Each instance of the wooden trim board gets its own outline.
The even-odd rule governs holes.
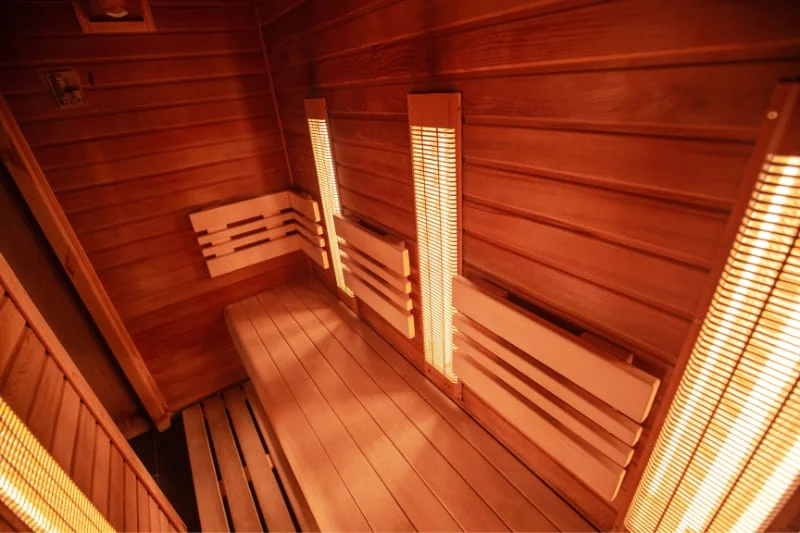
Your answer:
[[[292,235],[287,237],[259,244],[246,249],[238,250],[236,253],[214,258],[207,260],[207,264],[211,277],[215,277],[227,273],[231,272],[252,264],[274,258],[300,249],[302,236],[298,235]]]
[[[456,92],[449,93],[407,94],[409,124],[416,126],[457,129],[461,124],[461,92]]]
[[[212,233],[226,229],[230,223],[247,219],[262,215],[266,217],[276,215],[281,211],[290,207],[289,198],[287,191],[282,191],[277,193],[261,196],[189,214],[190,223],[196,232],[206,231]]]
[[[353,275],[379,293],[386,299],[398,307],[407,311],[412,311],[413,304],[409,294],[397,290],[393,287],[387,284],[383,279],[367,270],[362,268],[359,263],[350,260],[349,257],[343,257],[344,261],[344,265]]]
[[[394,272],[387,269],[382,265],[374,261],[346,243],[341,241],[339,245],[343,258],[369,271],[378,276],[387,283],[403,293],[410,294],[412,290],[412,285],[408,278],[399,275]]]
[[[327,120],[328,118],[326,103],[324,98],[306,98],[304,101],[305,112],[307,119],[320,120]]]
[[[2,156],[9,171],[77,291],[96,323],[129,381],[157,428],[162,431],[169,427],[171,413],[167,407],[166,401],[96,273],[57,199],[5,100],[0,95],[0,124],[3,134]]]
[[[318,203],[309,196],[305,194],[301,194],[289,189],[288,194],[289,201],[292,208],[293,209],[313,222],[320,222],[321,220],[320,212]]]
[[[212,278],[300,249],[325,270],[329,265],[320,218],[318,203],[311,198],[291,190],[287,190],[195,212],[188,216],[195,232],[203,234],[196,237]],[[258,220],[247,220],[261,216]],[[299,234],[286,236],[292,232]]]

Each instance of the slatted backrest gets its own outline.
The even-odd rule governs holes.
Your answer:
[[[345,282],[355,295],[381,315],[384,319],[408,338],[413,338],[415,334],[414,321],[411,312],[413,305],[410,296],[411,284],[408,278],[410,271],[409,256],[404,241],[390,237],[379,235],[354,221],[338,216],[334,216],[337,234],[344,242],[340,244]]]
[[[614,499],[633,455],[633,447],[641,435],[641,424],[648,415],[659,385],[659,380],[619,358],[601,351],[582,339],[557,328],[503,299],[490,294],[464,278],[456,277],[453,284],[453,300],[457,313],[454,319],[456,330],[455,372],[465,384],[532,441],[590,488],[610,502]]]
[[[4,258],[0,254],[0,395],[54,459],[115,529],[131,531],[186,531],[185,525],[130,446],[25,291]]]
[[[198,240],[212,278],[263,261],[301,249],[324,269],[329,267],[318,204],[311,198],[289,190],[267,195],[208,209],[191,214],[190,221],[194,230],[199,233]]]

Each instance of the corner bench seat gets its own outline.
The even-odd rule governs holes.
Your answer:
[[[314,280],[282,286],[225,308],[226,321],[265,413],[278,455],[287,463],[278,470],[287,489],[295,511],[301,528],[326,531],[409,530],[431,531],[480,530],[572,531],[593,529],[571,507],[431,383],[402,356]],[[301,493],[292,498],[292,485]]]

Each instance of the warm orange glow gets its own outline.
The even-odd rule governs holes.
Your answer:
[[[426,362],[452,382],[456,382],[457,378],[453,371],[453,329],[452,278],[458,274],[458,183],[456,137],[456,129],[448,128],[418,126],[411,123],[411,130],[418,252],[425,354]]]
[[[765,528],[782,502],[800,483],[800,254],[800,157],[768,155],[678,390],[625,522],[631,531],[755,531]]]
[[[0,499],[8,507],[33,531],[51,532],[60,531],[113,531],[113,529],[87,497],[80,490],[38,441],[2,398],[0,398]]]
[[[335,168],[332,153],[327,120],[321,119],[309,118],[308,123],[315,163],[321,199],[323,206],[323,215],[328,234],[329,248],[337,286],[349,296],[353,296],[352,291],[346,286],[342,272],[342,264],[337,236],[334,221],[334,215],[341,215],[341,207],[336,180]]]

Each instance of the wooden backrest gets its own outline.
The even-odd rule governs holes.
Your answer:
[[[130,446],[29,297],[4,258],[0,254],[0,395],[55,460],[89,498],[113,527],[121,531],[186,531],[185,525]]]
[[[408,338],[415,337],[414,319],[411,313],[413,306],[410,296],[411,289],[409,256],[404,241],[391,237],[379,235],[354,221],[338,216],[334,217],[337,234],[344,242],[340,244],[345,282],[355,295],[381,315],[385,320]]]
[[[641,435],[641,424],[650,412],[660,380],[618,358],[598,350],[582,339],[557,328],[503,299],[490,294],[464,278],[456,277],[453,284],[453,300],[457,313],[455,317],[456,334],[455,371],[464,384],[480,396],[510,423],[581,481],[609,502],[614,499],[633,455],[633,447]]]
[[[311,198],[288,190],[208,209],[190,214],[190,221],[194,230],[199,233],[198,240],[212,278],[247,266],[301,249],[324,269],[329,267],[318,203]]]

